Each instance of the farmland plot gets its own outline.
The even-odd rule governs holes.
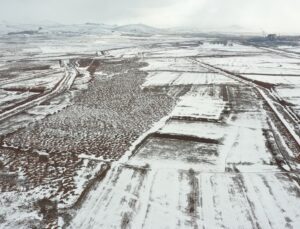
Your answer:
[[[216,85],[225,84],[236,84],[236,82],[231,79],[219,74],[215,73],[193,73],[195,72],[188,73],[184,73],[161,71],[156,72],[150,73],[148,77],[147,76],[147,80],[143,85],[143,87],[166,86],[170,86],[193,85],[201,85],[212,84]]]
[[[255,73],[256,74],[268,74],[273,75],[271,74],[288,75],[300,75],[300,71],[298,66],[298,62],[294,59],[286,58],[282,57],[272,54],[263,54],[261,55],[253,55],[232,57],[228,57],[224,58],[220,57],[200,58],[203,61],[213,65],[221,67],[229,71],[235,72],[246,75]]]
[[[166,71],[173,72],[171,71],[177,72],[175,71],[182,72],[188,72],[186,71],[204,73],[209,72],[208,70],[200,66],[192,61],[191,59],[187,58],[174,58],[164,57],[162,58],[156,58],[152,59],[148,58],[144,58],[144,60],[146,60],[148,64],[148,66],[144,67],[143,70],[152,71]]]

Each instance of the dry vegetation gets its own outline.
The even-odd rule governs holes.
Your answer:
[[[172,108],[175,100],[164,93],[159,94],[149,91],[144,91],[139,87],[144,81],[146,73],[138,69],[145,64],[139,62],[135,59],[127,59],[116,62],[111,62],[99,60],[92,62],[88,60],[79,61],[82,67],[90,65],[88,69],[92,74],[100,70],[102,74],[95,74],[89,85],[89,90],[76,93],[73,105],[40,121],[33,123],[24,129],[2,137],[1,143],[8,146],[0,148],[2,159],[2,171],[6,174],[11,174],[12,180],[0,179],[1,192],[16,191],[37,192],[42,194],[37,196],[36,201],[43,197],[50,201],[54,201],[55,205],[68,206],[75,204],[80,199],[87,187],[104,173],[108,169],[110,161],[119,159],[134,141],[154,123],[167,114]],[[39,207],[44,218],[44,225],[55,224],[53,214],[57,214],[56,210],[47,210]],[[81,179],[84,184],[80,187],[76,180],[83,170]],[[24,180],[18,178],[19,174],[23,174]],[[83,159],[83,155],[91,159]]]

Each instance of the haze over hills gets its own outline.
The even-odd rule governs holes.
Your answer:
[[[44,22],[33,24],[11,24],[3,22],[0,25],[0,34],[15,33],[22,33],[22,31],[37,31],[40,27],[40,33],[65,31],[64,32],[97,33],[117,32],[138,33],[153,34],[157,33],[161,33],[167,31],[167,30],[155,28],[147,25],[141,24],[132,24],[117,26],[119,25],[112,25],[100,23],[89,23],[89,22],[82,24],[62,24],[53,22],[53,23],[47,22],[49,23],[42,23]]]
[[[37,31],[40,29],[39,33],[54,33],[58,32],[83,33],[105,33],[103,34],[114,32],[126,33],[151,34],[181,33],[204,33],[239,34],[243,34],[256,35],[261,34],[261,31],[256,29],[248,30],[245,28],[240,26],[234,25],[227,27],[216,27],[201,29],[192,26],[188,27],[181,27],[159,28],[140,23],[138,24],[111,25],[109,24],[88,22],[83,24],[63,24],[55,22],[49,21],[41,21],[40,23],[28,24],[13,24],[3,21],[0,24],[0,34],[17,33],[21,33],[24,31]]]
[[[165,32],[168,30],[164,29],[161,29],[150,26],[143,24],[129,24],[120,26],[114,28],[115,31],[126,32],[130,32],[145,33],[152,34]]]

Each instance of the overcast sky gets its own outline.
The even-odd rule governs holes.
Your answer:
[[[78,23],[93,22],[115,24],[142,23],[158,27],[171,27],[184,26],[201,28],[205,29],[210,28],[221,28],[235,26],[240,26],[248,29],[263,30],[268,33],[274,32],[279,33],[300,33],[300,0],[0,0],[0,21],[4,21],[16,23],[28,23],[44,21],[53,21],[63,23]]]

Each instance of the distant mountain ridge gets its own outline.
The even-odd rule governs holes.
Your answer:
[[[217,27],[201,28],[185,26],[169,28],[162,29],[151,26],[144,24],[135,24],[115,25],[91,22],[87,22],[82,24],[61,24],[56,22],[48,21],[43,21],[39,23],[33,24],[15,24],[4,21],[0,22],[0,34],[4,35],[7,34],[25,34],[30,35],[50,33],[57,34],[61,33],[80,34],[109,34],[115,32],[123,34],[149,35],[160,34],[171,34],[192,33],[213,34],[240,34],[261,35],[261,31],[253,28],[251,29],[244,28],[238,25],[234,25],[226,27]]]
[[[165,30],[156,28],[154,27],[143,24],[128,24],[126,25],[118,26],[113,29],[116,31],[122,32],[139,33],[152,34],[165,32]]]
[[[154,34],[165,33],[167,30],[160,29],[150,26],[143,24],[134,24],[120,25],[122,26],[116,25],[112,25],[100,23],[95,23],[89,22],[82,24],[66,24],[52,23],[48,22],[44,24],[43,23],[31,24],[13,24],[2,22],[0,25],[0,34],[21,34],[25,31],[35,31],[39,29],[37,28],[42,28],[41,34],[42,33],[56,32],[65,33],[69,32],[72,33],[108,33],[115,32],[135,34]]]

